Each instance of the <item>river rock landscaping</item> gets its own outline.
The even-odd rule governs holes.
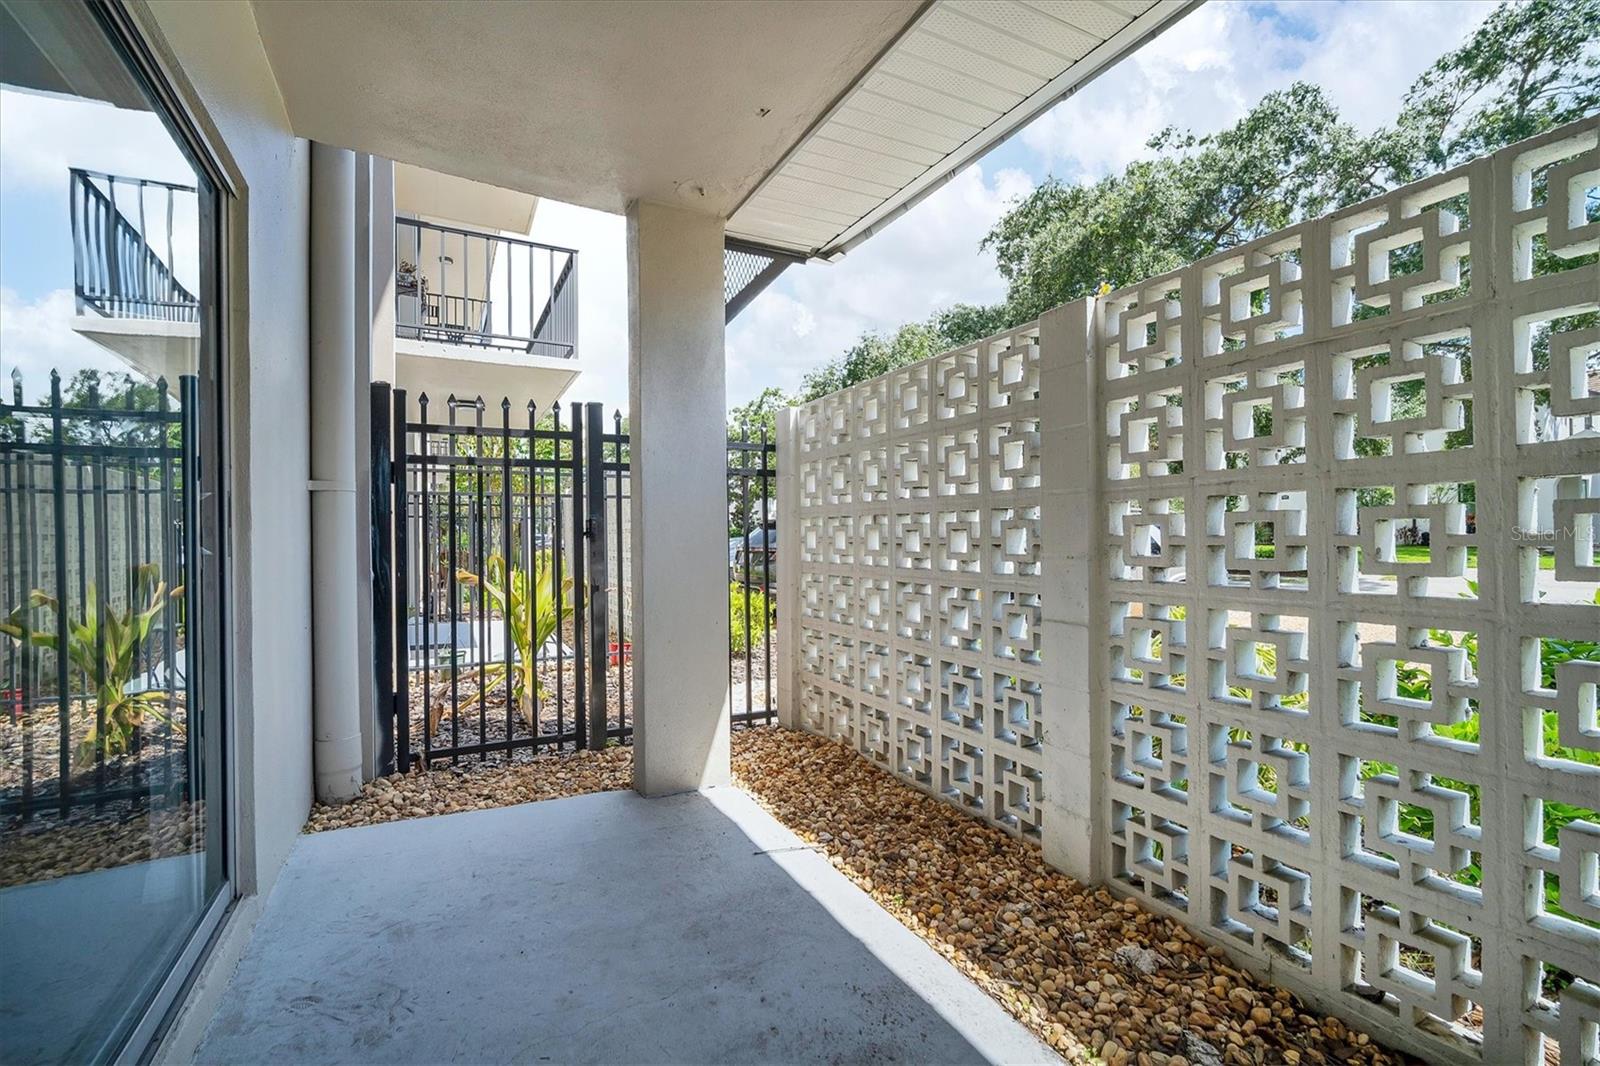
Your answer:
[[[123,812],[89,811],[77,813],[67,822],[45,817],[26,824],[6,825],[0,832],[0,889],[193,852],[203,846],[203,821],[195,805],[182,801],[171,806],[127,812],[125,802]]]
[[[735,781],[797,835],[820,848],[841,871],[1071,1062],[1103,1061],[1111,1066],[1262,1066],[1266,1064],[1403,1063],[1411,1061],[1332,1017],[1318,1016],[1290,993],[1263,983],[1233,964],[1222,949],[1205,945],[1178,924],[1101,890],[1091,890],[1046,866],[1039,850],[902,783],[835,742],[793,731],[753,729],[734,736]]]
[[[410,818],[506,806],[533,801],[632,788],[632,748],[615,746],[601,750],[531,756],[513,763],[468,761],[453,769],[446,764],[426,773],[396,774],[367,783],[358,797],[342,805],[315,804],[304,830],[310,832],[385,823]]]

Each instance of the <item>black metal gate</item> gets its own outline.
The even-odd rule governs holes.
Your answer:
[[[380,383],[372,385],[372,546],[376,681],[383,770],[548,749],[596,748],[631,738],[630,451],[624,418],[593,403],[547,409],[450,397],[441,403]],[[766,435],[743,431],[729,440],[730,630],[729,686],[734,725],[765,724],[776,718],[771,677],[774,600],[775,445]]]
[[[776,719],[773,634],[776,617],[776,445],[764,428],[754,437],[747,425],[729,433],[727,477],[730,532],[736,535],[730,542],[730,634],[729,685],[731,722],[736,726],[771,725]]]
[[[623,575],[627,487],[626,440],[616,413],[609,433],[601,404],[572,404],[564,421],[561,406],[544,411],[503,401],[492,411],[481,398],[432,401],[424,394],[410,407],[404,391],[379,382],[372,387],[372,508],[375,633],[375,657],[383,770],[537,748],[597,748],[630,734],[626,700],[631,663],[625,636],[628,611]]]

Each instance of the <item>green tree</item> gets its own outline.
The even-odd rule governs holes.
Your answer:
[[[730,410],[727,422],[727,433],[730,440],[737,439],[746,434],[752,440],[760,440],[764,432],[766,441],[776,441],[776,415],[778,411],[794,405],[795,399],[778,387],[770,386],[754,399]]]
[[[1410,86],[1394,122],[1366,136],[1344,121],[1321,88],[1301,82],[1267,95],[1233,126],[1207,136],[1170,127],[1148,142],[1152,155],[1088,185],[1051,178],[1013,205],[984,239],[1009,287],[1005,303],[994,307],[957,306],[890,334],[868,333],[839,357],[807,376],[803,394],[809,399],[1015,325],[1067,301],[1153,277],[1305,219],[1345,206],[1600,109],[1600,0],[1533,0],[1502,3],[1461,45],[1443,55]],[[1600,203],[1590,202],[1590,217],[1600,217]]]
[[[984,239],[1008,284],[1009,318],[1021,322],[1063,302],[1091,294],[1104,283],[1116,288],[1153,276],[1372,195],[1596,111],[1600,99],[1600,0],[1534,0],[1528,3],[1503,3],[1460,46],[1442,56],[1410,87],[1394,124],[1364,137],[1342,119],[1321,89],[1301,82],[1266,96],[1234,126],[1206,137],[1169,128],[1148,142],[1155,156],[1090,185],[1069,185],[1052,178],[1013,207]]]
[[[1450,166],[1600,110],[1600,50],[1595,47],[1600,25],[1600,0],[1533,0],[1500,5],[1462,46],[1442,56],[1416,80],[1407,95],[1395,129],[1413,163],[1396,176],[1406,181],[1431,169]]]
[[[1062,302],[1140,281],[1382,191],[1392,145],[1388,137],[1365,138],[1344,121],[1319,87],[1300,83],[1266,96],[1233,126],[1205,137],[1170,127],[1148,142],[1158,158],[1134,162],[1122,172],[1086,186],[1049,179],[1004,216],[985,239],[1009,285],[1008,304],[1013,320],[1027,320]]]
[[[875,332],[866,333],[841,358],[828,362],[803,378],[803,397],[808,400],[883,374],[893,369],[931,357],[947,347],[934,324],[917,322],[904,325],[888,337]]]
[[[959,303],[934,315],[930,323],[947,347],[957,347],[972,343],[1005,330],[1014,323],[1005,304],[983,306]]]
[[[733,449],[731,442],[739,440],[776,443],[776,413],[794,404],[795,399],[777,387],[768,387],[756,398],[731,410],[728,417],[727,434],[730,444],[728,459],[730,468],[760,470],[761,458],[758,452]],[[756,476],[735,476],[730,474],[728,484],[729,538],[738,537],[761,528],[764,520],[769,524],[776,520],[776,479]],[[769,458],[769,469],[775,469],[775,463]]]
[[[841,356],[822,365],[803,378],[802,400],[810,400],[930,357],[948,349],[963,346],[1004,330],[1019,320],[1006,304],[986,306],[958,304],[934,314],[927,321],[905,324],[889,336],[869,331]]]

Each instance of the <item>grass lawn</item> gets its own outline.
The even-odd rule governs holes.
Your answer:
[[[1396,553],[1398,561],[1408,563],[1420,563],[1429,561],[1429,548],[1422,546],[1397,546]],[[1553,553],[1541,551],[1538,557],[1538,569],[1552,572],[1555,567],[1555,557]],[[1468,548],[1467,568],[1475,571],[1478,567],[1477,548]]]
[[[1418,545],[1396,545],[1396,553],[1397,561],[1403,563],[1426,563],[1430,561],[1430,547]],[[1472,570],[1478,569],[1478,556],[1476,548],[1469,547],[1467,551],[1467,569]],[[1540,565],[1541,569],[1553,569],[1554,561],[1553,556],[1540,555]]]
[[[1396,547],[1397,562],[1410,564],[1425,563],[1430,560],[1430,548],[1419,545],[1404,545]],[[1541,551],[1539,555],[1539,570],[1554,571],[1555,559],[1553,554]],[[1256,549],[1256,558],[1274,558],[1274,546],[1269,544],[1257,544]],[[1478,568],[1478,556],[1476,548],[1468,547],[1466,569],[1474,571]],[[1596,562],[1600,566],[1600,555],[1597,555]]]

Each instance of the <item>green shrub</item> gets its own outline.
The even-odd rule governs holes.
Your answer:
[[[729,599],[730,621],[730,653],[742,654],[748,649],[760,647],[766,641],[776,617],[775,604],[763,589],[753,587],[749,588],[737,583],[731,583]]]

